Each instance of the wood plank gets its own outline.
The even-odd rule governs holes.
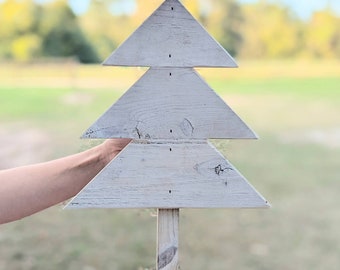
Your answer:
[[[135,141],[130,144],[107,166],[69,203],[68,208],[179,208],[247,208],[268,207],[268,203],[247,181],[211,144],[204,141],[195,141],[191,142],[175,141],[170,142],[158,141],[149,142]]]
[[[205,82],[193,68],[152,68],[134,85],[106,112],[84,133],[83,138],[105,138],[122,137],[138,139],[188,139],[229,138],[256,139],[256,135],[240,118]]]
[[[158,209],[157,225],[157,270],[176,270],[180,269],[179,264],[179,257],[178,253],[179,241],[179,209]]]
[[[103,65],[117,66],[121,66],[174,67],[238,67],[234,60],[224,48],[215,40],[210,35],[185,8],[178,0],[167,0],[120,46],[116,49],[110,57],[104,61]]]

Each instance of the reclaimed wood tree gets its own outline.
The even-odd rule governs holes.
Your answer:
[[[194,69],[194,67],[238,67],[233,59],[206,31],[192,16],[178,0],[166,0],[103,64],[111,66],[142,66],[151,68],[83,134],[83,138],[133,138],[132,142],[112,161],[69,203],[68,208],[158,208],[158,244],[157,269],[178,269],[178,225],[180,208],[255,208],[268,207],[268,203],[226,159],[209,143],[207,139],[256,139],[256,135],[205,82]]]

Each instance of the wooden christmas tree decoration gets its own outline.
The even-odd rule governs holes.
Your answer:
[[[68,204],[67,208],[158,208],[158,230],[157,269],[178,269],[178,234],[179,208],[255,208],[268,207],[268,203],[226,159],[207,141],[211,138],[246,139],[255,139],[256,135],[214,92],[195,71],[193,67],[236,67],[235,61],[204,29],[190,14],[178,0],[166,0],[104,63],[105,65],[124,66],[146,66],[150,68],[143,77],[139,80],[83,134],[83,138],[133,138],[132,142],[113,160]]]

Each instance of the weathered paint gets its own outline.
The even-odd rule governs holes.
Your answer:
[[[196,139],[221,138],[256,139],[256,135],[240,118],[208,85],[193,68],[151,68],[106,112],[83,134],[83,138],[108,138],[119,137],[139,139]]]
[[[224,48],[213,38],[209,34],[185,8],[178,0],[167,0],[123,43],[117,48],[109,58],[105,60],[104,65],[123,66],[170,67],[238,67],[234,60]]]
[[[179,243],[178,239],[179,233],[179,209],[158,209],[157,224],[157,255],[157,270],[179,270],[179,260],[178,249]]]
[[[211,144],[204,141],[178,141],[135,141],[131,143],[99,174],[68,204],[69,208],[160,208],[246,208],[268,207],[267,202],[247,181]]]

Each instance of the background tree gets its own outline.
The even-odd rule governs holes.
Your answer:
[[[316,11],[313,15],[310,22],[307,27],[306,36],[306,47],[311,56],[319,58],[324,57],[328,58],[335,57],[340,58],[340,18],[335,16],[335,14],[329,9],[326,10],[317,12]]]
[[[99,60],[87,39],[85,37],[78,23],[77,18],[68,5],[66,0],[60,0],[46,4],[41,20],[40,31],[44,38],[43,41],[43,55],[55,57],[59,56],[68,57],[75,56],[82,62],[86,63],[91,62],[95,62]]]
[[[0,52],[0,58],[5,59],[14,59],[20,61],[31,61],[39,57],[76,57],[82,62],[94,62],[99,60],[91,46],[84,36],[78,23],[77,18],[68,5],[67,0],[62,0],[54,1],[45,5],[38,5],[32,0],[18,1],[20,0],[8,0],[0,4],[0,25],[6,27],[0,27],[0,35],[1,39]]]
[[[38,4],[33,0],[5,0],[0,3],[0,60],[33,61],[40,57],[75,57],[82,62],[89,63],[102,61],[138,27],[163,1],[157,0],[91,0],[87,13],[76,16],[68,4],[68,0],[52,0],[44,4]],[[260,0],[251,4],[243,4],[236,0],[182,0],[184,5],[231,54],[240,58],[290,58],[298,56],[317,58],[340,58],[340,17],[328,9],[321,11],[315,12],[310,20],[306,21],[297,18],[290,9],[277,2],[266,0]]]
[[[37,5],[31,0],[24,1],[8,0],[1,4],[0,5],[0,35],[1,39],[0,48],[0,58],[8,59],[13,58],[23,61],[27,61],[31,60],[35,57],[39,56],[42,48],[42,39],[38,33],[42,11],[41,7]]]
[[[182,0],[182,3],[196,19],[200,19],[202,12],[202,1],[198,0]]]
[[[79,17],[79,21],[80,25],[83,30],[84,34],[91,44],[100,61],[103,61],[114,49],[117,46],[118,42],[115,37],[112,33],[112,28],[118,31],[115,21],[114,17],[109,11],[109,1],[92,0],[90,4],[88,11],[84,14]]]
[[[243,12],[245,21],[242,25],[242,29],[241,34],[244,40],[240,53],[242,57],[267,58],[276,58],[289,57],[294,55],[298,52],[301,42],[300,24],[288,8],[265,1],[261,1],[254,4],[248,4],[243,6]]]
[[[234,56],[238,54],[241,45],[243,40],[241,33],[241,26],[244,20],[240,4],[234,0],[211,0],[211,7],[207,12],[206,10],[204,21],[208,30],[221,44],[230,54]]]

